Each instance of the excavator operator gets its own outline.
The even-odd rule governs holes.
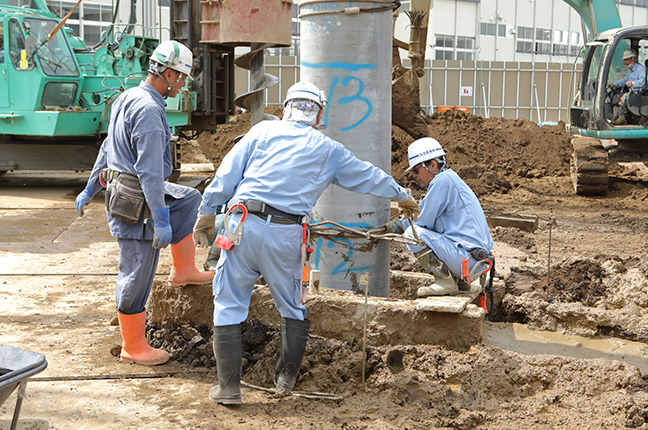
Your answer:
[[[108,135],[102,145],[86,187],[76,198],[76,208],[81,217],[84,212],[84,207],[102,187],[106,185],[106,206],[108,223],[112,236],[116,237],[119,245],[119,271],[116,283],[116,297],[118,317],[122,339],[121,360],[146,365],[162,364],[170,360],[167,351],[150,347],[145,338],[146,304],[155,275],[161,249],[171,245],[172,268],[168,283],[172,286],[211,283],[213,272],[198,272],[194,262],[195,248],[192,236],[192,230],[201,198],[200,193],[194,189],[166,182],[173,171],[170,148],[171,134],[165,111],[165,97],[175,97],[190,77],[193,55],[189,49],[176,41],[167,41],[160,44],[151,55],[148,77],[137,87],[129,89],[119,96],[113,105]]]
[[[281,317],[280,357],[275,370],[274,380],[278,393],[290,393],[296,382],[310,330],[310,320],[306,319],[306,309],[300,298],[303,263],[301,251],[306,239],[310,213],[318,198],[331,182],[347,190],[398,200],[400,209],[416,218],[419,209],[410,192],[379,168],[358,159],[340,143],[328,137],[316,129],[320,123],[327,101],[323,92],[312,82],[299,82],[288,89],[282,121],[263,121],[255,125],[225,156],[212,181],[205,191],[194,233],[196,239],[213,234],[216,215],[231,200],[236,203],[228,212],[224,223],[227,235],[213,282],[214,308],[214,328],[213,347],[217,362],[218,385],[211,388],[209,396],[216,403],[230,405],[241,404],[240,380],[242,369],[241,323],[247,318],[252,289],[261,274],[266,281]]]
[[[611,120],[611,125],[627,125],[629,114],[627,108],[627,103],[630,91],[637,92],[646,88],[646,68],[637,62],[637,54],[633,49],[624,50],[623,59],[624,63],[627,68],[627,72],[625,76],[615,82],[608,85],[609,89],[624,90],[628,91],[621,95],[613,93],[611,102],[613,111],[613,116]]]

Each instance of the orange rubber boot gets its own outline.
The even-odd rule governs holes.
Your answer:
[[[122,339],[121,361],[146,365],[156,365],[166,363],[169,359],[169,354],[165,350],[152,348],[146,341],[145,336],[146,313],[145,311],[138,314],[130,315],[123,314],[118,312],[118,317]]]
[[[201,272],[195,266],[195,246],[193,240],[193,234],[190,234],[177,244],[171,244],[172,268],[168,280],[170,286],[183,286],[189,284],[199,285],[212,283],[214,272]]]

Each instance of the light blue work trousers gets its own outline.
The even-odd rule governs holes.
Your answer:
[[[470,252],[460,247],[458,243],[448,239],[442,235],[433,231],[424,228],[419,226],[415,226],[418,237],[422,241],[436,254],[438,258],[446,264],[455,277],[461,278],[461,261],[465,258],[469,258],[469,270],[472,270],[477,262],[477,260],[471,256]],[[416,253],[426,248],[425,246],[417,246],[406,244],[407,248],[412,252]],[[412,232],[412,225],[405,230],[404,236],[408,238],[414,239],[414,235]],[[487,269],[484,266],[481,270]]]
[[[146,230],[140,239],[117,238],[120,249],[119,260],[119,269],[116,284],[116,302],[118,312],[129,315],[136,314],[143,312],[151,290],[159,259],[160,250],[152,247],[153,227],[150,217],[141,227]],[[171,243],[176,244],[192,233],[201,199],[200,193],[194,189],[185,187],[185,194],[181,199],[165,194],[165,203],[170,209],[170,223],[173,232]],[[174,188],[178,188],[177,184]]]
[[[302,276],[301,249],[303,227],[299,224],[278,224],[249,213],[242,225],[241,242],[230,251],[222,251],[217,266],[213,283],[214,305],[214,326],[220,326],[238,324],[247,319],[252,291],[259,276],[262,275],[267,283],[277,309],[283,318],[304,320],[306,316],[306,307],[300,302],[299,291]],[[229,230],[233,232],[241,218],[241,213],[228,217]]]

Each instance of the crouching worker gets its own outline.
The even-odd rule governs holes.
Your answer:
[[[490,268],[493,243],[483,210],[475,194],[463,180],[452,170],[447,167],[446,154],[439,142],[432,138],[426,137],[413,142],[408,149],[409,169],[420,186],[427,188],[426,196],[420,202],[420,215],[411,226],[407,219],[392,221],[384,226],[394,233],[403,234],[409,238],[415,238],[413,228],[418,237],[426,246],[407,245],[408,249],[413,252],[424,268],[435,277],[436,282],[432,285],[419,288],[417,295],[421,296],[458,294],[460,290],[470,290],[469,281]]]
[[[240,383],[242,367],[241,323],[247,318],[252,289],[261,274],[267,283],[281,318],[281,337],[280,356],[275,370],[274,381],[279,393],[289,394],[296,383],[310,330],[310,321],[306,318],[306,309],[300,298],[302,263],[301,249],[302,239],[312,208],[327,186],[332,183],[348,190],[396,200],[404,211],[416,218],[419,208],[409,192],[383,171],[357,158],[341,144],[315,129],[322,119],[326,101],[324,93],[310,82],[299,82],[288,89],[282,121],[263,121],[255,125],[232,149],[224,158],[213,180],[205,191],[194,235],[199,241],[212,236],[217,213],[232,199],[235,204],[224,222],[234,247],[228,243],[221,253],[213,283],[214,303],[214,352],[217,362],[218,385],[212,388],[209,395],[214,402],[228,405],[241,403]]]
[[[149,75],[139,86],[125,91],[114,103],[107,137],[102,145],[86,187],[76,198],[76,207],[79,215],[83,215],[84,207],[105,183],[106,191],[107,219],[112,236],[116,237],[120,248],[118,277],[116,283],[116,300],[122,340],[121,360],[146,365],[162,364],[168,361],[169,355],[166,351],[150,347],[145,338],[146,304],[157,268],[160,249],[171,245],[172,269],[168,281],[173,286],[210,283],[214,273],[197,271],[194,262],[195,249],[192,232],[201,198],[200,193],[194,189],[166,182],[172,172],[170,145],[170,128],[165,115],[165,97],[174,97],[184,85],[187,77],[191,79],[192,55],[190,50],[176,41],[167,41],[159,45],[151,55]]]

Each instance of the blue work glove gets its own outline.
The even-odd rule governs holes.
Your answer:
[[[83,216],[84,214],[84,206],[88,204],[92,199],[94,195],[89,191],[85,188],[76,198],[75,203],[77,212],[79,216]]]
[[[152,244],[153,248],[166,248],[170,243],[172,239],[172,229],[170,225],[170,212],[168,207],[164,207],[166,208],[150,209],[154,224],[154,236]]]
[[[393,233],[398,234],[403,234],[404,232],[404,228],[402,222],[397,219],[384,224],[382,227]]]

